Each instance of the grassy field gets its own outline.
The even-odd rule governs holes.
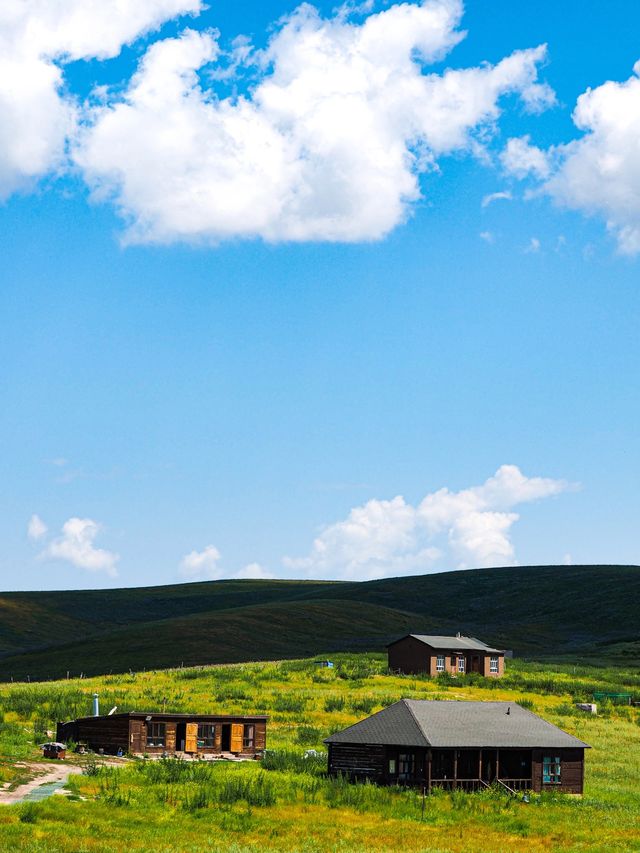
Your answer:
[[[220,581],[134,589],[0,594],[0,680],[51,679],[83,673],[87,675],[174,666],[245,661],[249,647],[255,659],[267,660],[341,651],[381,651],[387,643],[408,631],[430,633],[468,633],[498,647],[515,649],[518,655],[584,658],[598,657],[621,661],[640,649],[636,618],[640,607],[640,567],[628,566],[554,566],[487,569],[357,583],[266,580]]]
[[[337,655],[335,670],[319,669],[309,660],[170,670],[49,683],[0,686],[0,770],[5,781],[22,773],[15,761],[37,755],[34,744],[42,741],[55,720],[89,713],[91,693],[99,691],[103,708],[118,705],[121,710],[161,710],[164,700],[168,711],[269,713],[267,759],[244,764],[130,761],[121,769],[88,766],[86,774],[71,779],[71,797],[0,808],[0,849],[23,851],[132,851],[309,851],[510,851],[640,851],[640,714],[636,708],[605,705],[595,718],[577,711],[572,703],[589,698],[594,690],[640,692],[640,674],[633,669],[510,661],[508,673],[501,681],[483,681],[475,675],[457,679],[428,679],[388,675],[381,655]],[[421,798],[413,791],[352,784],[324,778],[325,759],[303,758],[306,749],[323,750],[323,737],[402,697],[460,699],[505,699],[519,702],[594,746],[587,752],[586,793],[582,799],[559,795],[533,796],[529,804],[493,791],[480,794],[439,794],[427,799],[423,816]]]

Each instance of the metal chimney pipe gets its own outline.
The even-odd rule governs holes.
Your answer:
[[[93,715],[95,716],[99,716],[99,697],[97,693],[93,693]]]

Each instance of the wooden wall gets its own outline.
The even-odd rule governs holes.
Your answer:
[[[241,755],[252,756],[263,751],[266,747],[266,733],[267,723],[266,719],[236,718],[207,716],[203,718],[196,715],[191,719],[178,720],[162,713],[151,715],[151,722],[165,723],[165,746],[147,746],[147,722],[144,717],[131,717],[124,715],[89,717],[57,725],[57,739],[62,742],[70,740],[83,743],[96,752],[102,749],[105,753],[114,754],[120,749],[125,753],[157,755],[165,752],[172,753],[181,750],[181,744],[178,740],[180,725],[184,733],[185,723],[210,723],[216,726],[214,747],[195,746],[195,750],[199,754],[218,754],[222,752],[222,724],[231,724],[233,735],[230,746],[230,751]],[[254,725],[255,731],[253,748],[243,748],[244,724]],[[185,740],[183,732],[181,740]]]
[[[343,774],[352,779],[369,779],[374,782],[384,782],[386,777],[386,747],[382,745],[336,744],[329,744],[328,770],[331,775]]]
[[[88,748],[97,752],[101,749],[106,753],[115,754],[120,748],[124,752],[130,751],[129,734],[129,718],[122,716],[103,716],[101,717],[91,717],[67,723],[58,723],[56,738],[63,742],[70,740],[86,744]]]
[[[412,674],[417,673],[424,673],[431,674],[431,657],[432,651],[428,646],[416,639],[409,636],[398,641],[388,647],[388,665],[391,670]]]
[[[544,790],[555,790],[566,793],[582,794],[584,786],[584,749],[579,748],[573,749],[560,749],[534,750],[532,764],[533,790],[537,792]],[[561,783],[543,784],[543,759],[545,755],[554,756],[558,755],[561,759]]]

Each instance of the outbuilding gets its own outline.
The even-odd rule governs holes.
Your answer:
[[[89,749],[111,754],[123,753],[156,755],[181,753],[194,756],[203,755],[237,756],[250,758],[261,757],[266,747],[266,729],[268,717],[264,715],[239,716],[233,715],[205,715],[131,711],[131,712],[83,717],[57,725],[57,740],[67,742],[84,743]]]
[[[463,675],[467,673],[477,673],[487,677],[500,678],[504,673],[504,650],[493,648],[477,638],[465,636],[459,633],[454,636],[409,634],[388,645],[388,666],[392,671],[409,674],[426,674],[430,676],[436,676],[442,673],[453,675]]]
[[[328,747],[328,772],[333,775],[343,774],[353,780],[367,780],[380,784],[397,784],[423,787],[428,793],[434,788],[477,790],[496,784],[511,792],[553,790],[582,795],[584,783],[584,753],[588,745],[515,703],[504,702],[438,701],[404,699],[324,740]]]

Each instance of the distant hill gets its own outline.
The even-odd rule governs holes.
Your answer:
[[[359,583],[273,580],[233,580],[118,590],[0,593],[0,680],[59,678],[67,673],[96,674],[175,666],[299,657],[334,651],[381,650],[392,639],[408,632],[467,633],[522,655],[560,657],[567,656],[618,657],[640,643],[640,566],[549,566],[484,569],[388,579]]]

